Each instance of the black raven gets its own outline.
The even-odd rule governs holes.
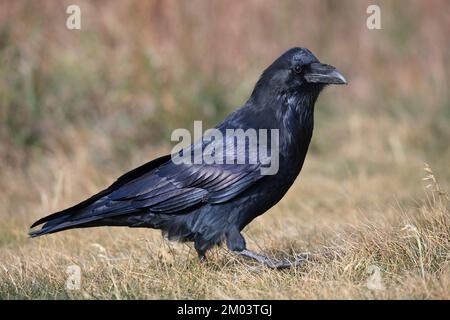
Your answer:
[[[229,129],[263,129],[278,130],[278,148],[268,147],[269,161],[277,153],[278,169],[275,173],[262,174],[263,161],[259,158],[255,163],[230,161],[175,163],[172,155],[166,155],[149,162],[121,176],[111,186],[79,204],[36,221],[30,228],[43,224],[40,230],[30,231],[31,238],[68,229],[103,226],[117,226],[142,227],[159,229],[171,240],[192,241],[200,259],[204,260],[206,251],[212,247],[226,241],[227,247],[234,253],[254,259],[272,268],[283,268],[293,265],[288,261],[278,261],[247,250],[245,240],[241,234],[242,229],[254,219],[276,204],[285,194],[300,172],[309,146],[313,131],[314,104],[321,90],[328,84],[346,84],[346,80],[336,68],[322,63],[306,48],[292,48],[280,56],[263,72],[247,102],[216,127],[218,131],[224,133]],[[239,154],[235,149],[231,153],[227,151],[222,156],[231,156],[233,161]],[[210,139],[209,144],[201,140],[193,145],[208,146],[216,140]],[[244,151],[249,151],[249,144],[245,144]]]

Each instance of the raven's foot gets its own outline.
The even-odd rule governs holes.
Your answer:
[[[198,255],[200,263],[202,264],[206,263],[207,259],[206,260],[206,255],[204,253],[202,254],[199,253]]]
[[[287,259],[279,260],[273,259],[268,257],[251,251],[246,249],[245,249],[241,251],[235,251],[236,254],[249,258],[253,259],[272,269],[281,269],[301,267],[307,261],[307,257],[303,256],[297,256],[294,262]]]

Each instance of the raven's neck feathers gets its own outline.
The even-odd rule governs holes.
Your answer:
[[[311,140],[314,126],[314,105],[318,95],[319,94],[315,90],[304,93],[299,91],[293,92],[282,92],[277,96],[278,104],[274,105],[275,119],[279,123],[280,135],[280,151],[289,154],[296,153],[300,158],[304,158]]]
[[[280,156],[298,161],[301,166],[306,155],[312,135],[314,123],[314,105],[317,98],[323,87],[318,85],[306,85],[302,88],[294,88],[282,89],[278,86],[274,86],[265,71],[257,83],[250,97],[244,106],[231,114],[220,124],[216,127],[223,131],[227,128],[258,129],[279,129],[279,138]]]
[[[280,131],[280,151],[305,147],[305,150],[298,150],[302,153],[306,154],[312,135],[314,123],[314,105],[320,92],[324,87],[320,85],[305,85],[302,89],[294,88],[282,90],[270,85],[270,81],[264,74],[257,83],[247,104],[257,112],[254,113],[263,113],[267,128],[278,128]]]

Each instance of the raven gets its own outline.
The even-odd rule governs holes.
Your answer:
[[[261,170],[264,165],[260,159],[253,163],[246,161],[242,163],[218,161],[214,162],[174,163],[173,154],[166,155],[149,162],[119,177],[111,186],[76,205],[36,221],[31,228],[44,224],[39,230],[30,231],[30,236],[35,237],[68,229],[103,226],[122,226],[160,229],[171,240],[192,241],[201,261],[206,260],[205,251],[225,241],[231,252],[260,262],[271,268],[285,268],[298,264],[283,260],[276,260],[248,250],[241,232],[246,225],[280,201],[300,172],[312,137],[314,106],[319,94],[327,84],[347,84],[342,74],[333,66],[321,63],[308,49],[296,47],[285,52],[263,72],[246,103],[226,117],[215,129],[223,133],[230,129],[276,129],[279,134],[277,148],[269,151],[269,160],[277,151],[279,164],[276,174],[262,174]],[[201,139],[190,146],[207,146],[215,141],[205,142]],[[230,155],[236,159],[239,154],[234,148]],[[243,151],[250,151],[248,143]],[[228,151],[223,157],[230,156]]]

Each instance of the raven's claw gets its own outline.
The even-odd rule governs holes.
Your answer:
[[[261,254],[256,253],[246,249],[239,252],[234,252],[237,254],[249,258],[253,259],[261,263],[267,267],[273,269],[278,269],[295,268],[303,266],[307,260],[307,256],[301,255],[303,256],[297,256],[293,262],[285,258],[281,260],[278,260],[270,258]]]

